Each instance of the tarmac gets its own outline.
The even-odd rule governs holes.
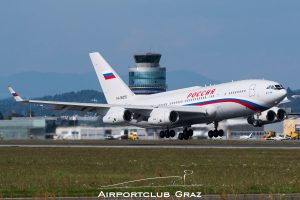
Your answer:
[[[158,148],[156,149],[162,148],[185,149],[189,148],[192,149],[208,149],[206,148],[215,149],[291,149],[300,150],[300,143],[296,143],[290,144],[286,143],[282,144],[279,142],[269,144],[266,145],[262,144],[250,144],[252,143],[245,144],[241,143],[241,144],[189,144],[140,144],[123,144],[125,145],[119,144],[62,144],[64,143],[58,144],[26,144],[22,143],[20,144],[16,143],[12,144],[0,144],[0,148],[10,147],[33,148],[146,148],[153,149]]]

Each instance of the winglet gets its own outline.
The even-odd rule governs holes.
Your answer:
[[[14,91],[12,87],[8,86],[8,88],[10,92],[13,96],[14,98],[17,102],[21,102],[24,101],[19,95],[19,94]]]

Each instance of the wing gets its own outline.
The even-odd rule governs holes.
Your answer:
[[[143,115],[141,116],[149,117],[151,112],[156,108],[166,108],[170,110],[178,112],[180,116],[179,124],[188,120],[192,120],[196,118],[204,118],[211,114],[207,109],[203,109],[202,107],[172,106],[173,107],[167,106],[161,107],[137,105],[129,105],[107,104],[86,103],[68,102],[49,101],[35,100],[25,100],[9,86],[8,88],[10,92],[14,98],[17,102],[33,104],[47,105],[52,106],[51,109],[56,110],[60,110],[67,111],[69,110],[87,112],[95,112],[101,115],[105,115],[111,107],[121,107],[129,110],[138,115]]]
[[[91,112],[95,112],[101,115],[105,115],[109,108],[114,107],[123,107],[127,109],[129,109],[133,111],[138,110],[142,112],[142,111],[147,113],[153,109],[153,107],[149,106],[133,106],[106,104],[86,103],[71,102],[67,102],[51,101],[35,100],[23,99],[19,94],[14,91],[12,87],[8,86],[9,91],[17,102],[24,103],[35,104],[46,105],[50,106],[52,110],[61,110],[66,111],[70,110],[74,111]]]
[[[24,100],[19,94],[14,91],[12,87],[8,86],[8,88],[10,92],[13,96],[14,98],[17,102],[33,104],[48,105],[54,110],[63,110],[65,111],[70,110],[88,112],[99,112],[99,113],[107,111],[109,108],[110,107],[106,105],[108,104],[99,104],[87,103],[67,102],[48,101],[34,100]]]

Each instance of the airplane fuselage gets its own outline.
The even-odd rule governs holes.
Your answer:
[[[262,112],[276,105],[286,97],[286,90],[282,89],[272,89],[270,86],[280,85],[276,82],[265,80],[258,80],[254,79],[252,80],[247,80],[237,81],[203,87],[198,86],[194,87],[171,91],[150,95],[138,95],[126,102],[127,104],[140,105],[149,105],[160,108],[167,107],[190,107],[195,111],[199,108],[217,112],[211,121],[220,121],[227,119],[238,117],[247,116],[255,113]],[[200,123],[207,123],[207,118],[198,118],[191,120],[189,125]],[[139,122],[133,121],[132,124],[137,125],[148,126],[139,120]]]

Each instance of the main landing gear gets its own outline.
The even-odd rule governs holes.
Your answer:
[[[176,133],[174,130],[172,130],[166,129],[168,130],[163,131],[165,130],[160,131],[160,135],[159,133],[160,138],[162,138],[167,137],[165,138],[175,137]]]
[[[183,132],[182,132],[178,134],[178,138],[179,140],[183,140],[183,139],[187,140],[191,137],[193,136],[193,130],[192,129],[184,128]]]
[[[209,138],[213,138],[213,137],[217,138],[218,136],[223,137],[224,135],[224,131],[222,129],[218,130],[218,122],[214,122],[215,130],[210,130],[208,133]]]
[[[179,140],[183,140],[183,139],[187,140],[191,137],[193,136],[193,131],[192,129],[184,128],[183,132],[182,132],[178,134],[178,138]],[[172,137],[171,138],[175,137],[176,133],[174,130],[170,130],[168,129],[166,130],[161,130],[159,134],[160,138],[168,138]]]

